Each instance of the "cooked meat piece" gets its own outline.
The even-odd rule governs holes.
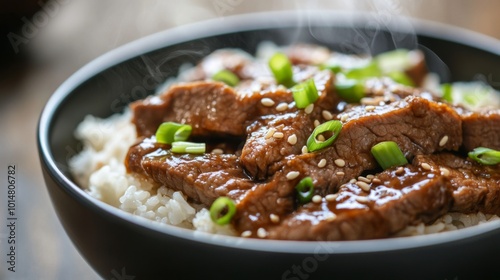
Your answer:
[[[259,228],[266,228],[272,224],[272,215],[283,218],[294,210],[295,206],[294,191],[297,180],[288,180],[286,174],[283,170],[276,172],[270,181],[258,184],[240,196],[237,202],[237,210],[232,222],[236,230],[241,233],[245,231],[250,231],[255,234]]]
[[[439,171],[446,175],[449,179],[453,188],[453,195],[454,201],[452,211],[467,213],[474,213],[480,211],[484,213],[500,215],[500,165],[486,166],[450,153],[443,153],[432,155],[422,155],[415,157],[414,162],[417,165],[428,164],[433,171]]]
[[[428,72],[424,54],[419,50],[413,50],[409,52],[410,60],[410,67],[408,67],[405,71],[406,75],[413,81],[415,86],[421,86]]]
[[[268,114],[274,111],[274,107],[267,107],[261,104],[261,99],[267,97],[271,98],[276,102],[291,102],[293,98],[289,92],[280,88],[270,91],[248,95],[240,95],[234,89],[219,82],[206,81],[174,85],[161,96],[153,96],[141,101],[137,101],[131,104],[133,115],[133,121],[136,126],[138,135],[148,137],[154,134],[161,122],[170,121],[189,124],[193,127],[192,136],[222,136],[226,135],[243,136],[246,128],[245,123],[259,115]]]
[[[272,175],[277,169],[270,170],[270,166],[281,161],[286,156],[300,153],[314,127],[314,120],[323,121],[328,120],[333,116],[330,110],[336,106],[338,99],[331,86],[333,82],[333,75],[328,71],[322,71],[314,75],[315,82],[320,95],[311,112],[306,113],[305,110],[298,110],[294,107],[288,109],[284,111],[278,110],[282,114],[270,115],[265,115],[257,119],[247,127],[247,139],[242,150],[241,160],[242,164],[250,175],[256,179],[265,179],[268,175]]]
[[[313,153],[303,154],[289,157],[285,165],[290,171],[295,170],[306,176],[310,176],[315,180],[315,184],[321,187],[323,194],[336,192],[338,186],[359,175],[365,170],[377,169],[377,164],[371,154],[371,147],[380,142],[387,141],[395,141],[399,146],[407,158],[411,158],[415,155],[422,154],[428,154],[443,150],[458,150],[461,144],[461,122],[458,115],[450,108],[444,104],[434,102],[418,97],[409,97],[398,102],[383,106],[378,106],[372,111],[367,111],[365,106],[359,106],[338,116],[344,121],[342,129],[336,141],[329,147]],[[326,159],[326,166],[322,168],[318,167],[319,160]],[[442,145],[441,140],[447,135],[448,141]]]
[[[402,229],[408,225],[420,222],[430,222],[446,212],[449,208],[451,201],[451,189],[448,181],[437,173],[413,166],[409,165],[405,167],[389,169],[377,175],[371,183],[349,183],[342,186],[334,197],[327,200],[324,196],[320,203],[312,202],[308,203],[287,217],[278,225],[269,227],[267,238],[274,239],[307,240],[313,241],[324,240],[353,240],[382,238],[387,237]],[[365,192],[360,185],[371,188]]]
[[[222,70],[228,70],[236,74],[241,79],[252,79],[261,76],[267,76],[270,74],[268,69],[259,63],[255,63],[254,58],[250,55],[242,50],[230,49],[221,49],[223,50],[218,50],[205,57],[196,67],[188,71],[181,77],[183,81],[199,81],[211,78],[213,75]]]
[[[329,49],[318,45],[306,44],[296,44],[291,46],[286,49],[286,53],[291,62],[294,64],[319,65],[326,62],[330,57],[331,53]]]
[[[437,101],[441,101],[441,98],[437,97],[432,93],[428,91],[423,89],[406,86],[399,84],[388,78],[374,78],[372,79],[368,79],[365,83],[365,97],[361,99],[361,104],[368,105],[379,105],[388,104],[405,98],[409,96],[416,96],[431,100]]]
[[[166,185],[175,190],[181,191],[191,199],[199,203],[209,206],[218,196],[227,196],[234,199],[238,198],[242,193],[251,188],[254,184],[244,173],[239,164],[239,160],[237,156],[230,154],[207,154],[200,155],[176,154],[167,149],[166,145],[159,144],[150,139],[147,139],[142,142],[131,147],[128,153],[126,161],[126,166],[128,171],[144,175],[161,184]]]
[[[485,147],[497,150],[500,150],[500,110],[492,110],[485,112],[462,112],[463,130],[464,143],[463,143],[465,151],[470,151],[478,147]]]
[[[161,122],[170,121],[189,124],[193,127],[192,136],[245,136],[247,122],[254,120],[260,116],[280,112],[276,108],[279,103],[290,103],[294,100],[291,91],[283,87],[272,84],[268,85],[264,88],[256,89],[239,87],[234,89],[220,82],[200,81],[201,82],[184,83],[173,86],[160,96],[152,96],[145,99],[131,104],[133,119],[138,135],[148,137],[154,134]],[[333,75],[328,71],[319,71],[315,68],[305,68],[302,74],[302,78],[306,79],[314,77],[323,106],[333,106],[336,98],[331,92],[331,85],[333,81]],[[270,99],[270,103],[263,102],[264,98]],[[285,110],[290,111],[297,109],[293,107]]]
[[[370,152],[372,146],[383,141],[394,141],[398,143],[402,150],[409,158],[419,154],[427,154],[443,150],[458,150],[461,144],[461,122],[456,112],[444,104],[433,102],[419,97],[409,97],[404,100],[381,107],[373,112],[368,112],[362,107],[355,109],[349,113],[339,136],[332,146],[313,153],[290,155],[270,169],[278,170],[271,179],[270,183],[257,185],[249,192],[244,195],[250,202],[245,203],[246,209],[241,211],[252,218],[240,217],[234,225],[241,231],[254,231],[260,227],[265,227],[269,220],[270,213],[279,216],[289,214],[273,208],[277,201],[283,205],[293,205],[294,186],[303,178],[309,176],[313,179],[316,194],[325,195],[337,192],[340,185],[347,183],[348,181],[361,175],[363,171],[377,169],[377,164]],[[444,135],[449,135],[449,140],[443,145],[438,144]],[[288,180],[286,175],[295,173],[300,174],[294,179]],[[325,160],[325,166],[318,166],[323,159]],[[279,210],[286,210],[286,207],[280,207]],[[272,209],[266,212],[262,209]],[[258,206],[251,205],[256,202]],[[270,204],[263,206],[266,202]]]
[[[312,118],[307,114],[302,111],[285,114],[264,116],[260,118],[247,128],[247,132],[248,136],[241,154],[241,163],[249,174],[255,179],[261,180],[274,173],[277,170],[270,170],[271,166],[279,162],[289,155],[300,154],[302,148],[305,144],[314,127]]]

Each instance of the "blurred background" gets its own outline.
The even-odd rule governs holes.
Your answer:
[[[199,0],[171,1],[149,0],[138,1],[126,0],[64,0],[42,1],[19,0],[15,1],[0,1],[0,132],[1,137],[0,154],[1,168],[0,172],[1,188],[0,217],[2,222],[0,228],[0,279],[100,279],[73,247],[58,221],[45,188],[38,160],[35,138],[37,120],[45,103],[58,86],[73,73],[90,61],[106,52],[126,43],[153,33],[178,26],[209,19],[222,20],[226,17],[247,13],[274,10],[286,10],[325,9],[352,11],[370,11],[385,16],[407,16],[435,21],[465,28],[500,39],[500,29],[497,23],[500,0],[445,0],[437,1],[427,0],[405,1],[401,0],[359,1],[240,0]],[[6,206],[7,198],[6,177],[8,165],[16,165],[17,193],[16,213],[18,220],[16,231],[17,261],[15,273],[6,270],[7,252]],[[110,273],[108,279],[120,279],[119,274]]]

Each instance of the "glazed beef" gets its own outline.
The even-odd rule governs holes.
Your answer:
[[[274,84],[264,84],[257,82],[235,88],[230,87],[220,82],[206,81],[199,82],[185,83],[173,86],[160,96],[152,96],[145,99],[131,104],[133,115],[133,123],[135,124],[138,136],[148,137],[154,134],[159,125],[163,122],[170,121],[190,124],[193,128],[192,136],[244,136],[248,123],[260,116],[292,110],[296,107],[286,108],[282,111],[277,106],[282,103],[289,104],[294,100],[290,90]],[[312,66],[300,69],[300,75],[295,75],[304,79],[314,78],[323,105],[331,107],[336,102],[331,92],[331,85],[333,81],[333,75],[328,71],[320,71]],[[272,102],[267,103],[263,100]]]
[[[260,118],[248,127],[247,132],[248,136],[241,154],[241,160],[242,164],[247,171],[253,178],[261,180],[274,173],[276,168],[273,169],[273,165],[278,164],[288,155],[300,154],[302,148],[305,144],[314,127],[312,118],[303,112],[295,112],[286,114],[264,116]]]
[[[285,164],[289,166],[296,165],[298,170],[303,170],[306,174],[315,172],[307,171],[318,169],[317,165],[321,159],[326,159],[331,174],[327,176],[320,175],[318,179],[327,192],[333,192],[338,185],[344,182],[341,178],[351,178],[358,175],[364,170],[376,168],[376,163],[371,155],[370,148],[381,141],[396,141],[409,158],[417,154],[426,154],[442,150],[458,150],[462,142],[461,127],[461,121],[457,113],[446,105],[429,101],[423,98],[410,96],[405,99],[388,105],[375,107],[373,111],[364,106],[356,106],[338,116],[344,121],[340,135],[331,147],[314,153],[315,159],[307,155],[298,155],[301,150],[312,130],[312,120],[308,120],[307,115],[277,116],[270,116],[266,118],[268,125],[250,126],[249,136],[243,149],[242,156],[242,164],[254,178],[263,178],[281,168]],[[283,133],[283,138],[265,138],[270,128]],[[294,134],[297,138],[297,142],[293,145],[287,142],[288,137]],[[340,168],[333,162],[339,158],[347,165]],[[289,155],[297,155],[287,160],[279,160]],[[347,176],[333,176],[338,172],[344,172]],[[440,141],[444,138],[448,139],[445,143]],[[327,171],[321,170],[321,174]]]
[[[176,154],[167,149],[166,145],[159,144],[150,139],[145,139],[144,141],[132,146],[127,155],[126,167],[129,172],[134,172],[138,174],[144,175],[159,183],[169,186],[171,188],[182,192],[195,202],[210,205],[218,196],[227,196],[231,198],[236,199],[247,190],[251,188],[254,184],[244,173],[239,164],[239,160],[237,156],[230,154],[211,154],[207,153],[202,155]]]
[[[443,150],[458,150],[461,144],[461,122],[458,115],[446,105],[429,101],[425,99],[416,97],[409,97],[401,101],[384,106],[378,106],[372,111],[367,111],[365,106],[359,106],[339,116],[344,122],[339,136],[331,146],[316,152],[292,156],[284,164],[286,169],[298,171],[302,174],[310,176],[315,180],[316,185],[320,186],[323,194],[335,192],[338,186],[359,175],[364,171],[377,168],[377,164],[371,154],[371,147],[380,142],[387,141],[395,141],[407,157],[411,158],[415,155],[432,153]],[[325,168],[319,168],[318,164],[323,158],[326,162]],[[446,135],[448,139],[445,144],[442,140]]]
[[[330,197],[323,197],[320,201],[307,203],[275,226],[270,226],[268,232],[268,238],[275,239],[308,240],[312,241],[325,240],[353,240],[382,238],[387,237],[409,225],[420,221],[427,222],[432,221],[447,211],[452,200],[449,182],[442,176],[437,173],[409,165],[404,168],[395,168],[387,170],[374,177],[370,183],[364,183],[370,189],[362,189],[356,182],[343,185],[335,195]]]
[[[497,150],[500,150],[500,110],[491,110],[486,112],[467,112],[462,114],[463,124],[464,144],[464,148],[466,151],[470,151],[478,147],[485,147]]]
[[[433,171],[441,172],[447,176],[451,182],[453,189],[453,197],[454,201],[452,211],[464,213],[474,213],[480,211],[484,213],[500,215],[500,165],[486,166],[450,153],[443,153],[432,155],[422,155],[415,157],[414,162],[416,165],[428,164]]]

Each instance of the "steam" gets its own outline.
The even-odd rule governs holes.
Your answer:
[[[308,17],[308,21],[309,30],[312,36],[322,44],[336,46],[337,51],[348,53],[369,54],[371,55],[392,49],[399,48],[413,49],[418,47],[418,42],[415,30],[411,21],[408,17],[410,14],[407,7],[402,5],[400,1],[396,0],[378,0],[373,2],[363,1],[344,1],[341,9],[343,17],[339,21],[342,26],[350,29],[349,32],[341,30],[331,30],[314,27],[320,25],[327,25],[332,22],[331,14],[327,13],[319,14],[315,12],[309,12]],[[321,1],[311,1],[309,7],[315,10],[321,10]]]

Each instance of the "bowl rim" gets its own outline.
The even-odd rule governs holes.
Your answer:
[[[374,240],[348,241],[300,241],[251,239],[206,233],[158,223],[131,214],[103,202],[89,195],[63,173],[54,160],[49,142],[49,133],[51,129],[53,118],[59,107],[78,86],[102,71],[137,56],[171,45],[195,39],[234,32],[294,26],[299,18],[308,15],[308,24],[317,24],[316,19],[326,15],[336,15],[328,20],[328,24],[347,25],[354,25],[365,22],[367,17],[374,13],[358,12],[321,11],[309,10],[300,12],[291,10],[287,11],[252,13],[208,20],[168,29],[136,40],[114,49],[104,54],[85,65],[63,82],[47,102],[40,116],[37,129],[38,152],[43,166],[64,191],[92,209],[143,229],[196,242],[239,249],[280,253],[305,254],[327,253],[332,254],[350,254],[392,251],[425,247],[453,242],[476,237],[500,228],[500,220],[494,221],[455,231],[427,235]],[[435,22],[410,18],[403,18],[409,21],[417,34],[445,40],[469,46],[495,54],[500,55],[500,40],[465,29]],[[269,22],[269,18],[278,20]]]

